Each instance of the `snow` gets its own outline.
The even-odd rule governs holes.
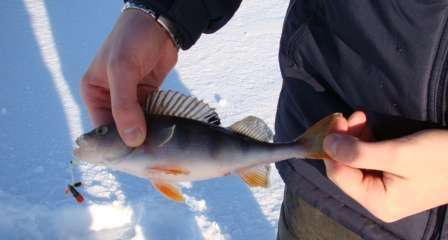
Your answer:
[[[111,29],[120,11],[122,1],[112,1],[100,0],[87,3],[80,1],[23,0],[19,1],[0,1],[0,28],[4,31],[0,40],[0,74],[4,85],[0,89],[0,158],[2,165],[0,169],[0,217],[0,239],[275,239],[277,221],[283,193],[283,184],[275,169],[271,175],[271,187],[267,189],[249,189],[236,175],[213,180],[182,184],[187,204],[179,204],[167,200],[152,188],[145,180],[90,165],[84,164],[75,169],[75,179],[81,179],[84,185],[80,190],[86,199],[86,204],[77,205],[73,199],[64,195],[64,188],[71,180],[69,165],[74,139],[81,133],[91,128],[87,113],[79,95],[79,81],[101,43]],[[225,126],[250,115],[254,115],[264,119],[273,129],[277,98],[282,84],[277,61],[278,46],[283,18],[288,0],[255,1],[246,0],[231,21],[216,34],[204,35],[191,50],[180,53],[179,62],[167,78],[163,87],[194,95],[216,108]]]

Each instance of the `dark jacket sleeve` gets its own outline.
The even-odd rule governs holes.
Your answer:
[[[191,47],[199,38],[202,33],[212,33],[216,31],[226,24],[237,10],[242,0],[130,0],[128,1],[142,3],[159,14],[162,15],[172,21],[176,28],[179,34],[181,48],[185,50]]]

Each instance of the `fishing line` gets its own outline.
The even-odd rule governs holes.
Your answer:
[[[69,164],[69,170],[71,178],[71,183],[68,184],[64,191],[67,194],[71,194],[75,199],[78,204],[81,204],[83,201],[84,203],[84,198],[78,190],[77,192],[77,188],[81,187],[82,185],[81,181],[75,181],[74,172],[74,164],[79,165],[79,161],[75,160],[71,160]]]
[[[32,211],[36,209],[44,203],[44,201],[48,200],[52,194],[54,194],[57,189],[60,187],[54,186],[44,193],[43,192],[42,197],[39,198],[40,200],[34,204],[30,211]],[[74,164],[77,164],[77,160],[73,165],[71,160],[69,167],[69,171],[71,176],[71,180],[72,180],[70,185],[74,185],[76,183],[74,180]],[[44,205],[47,207],[49,207],[47,203]]]

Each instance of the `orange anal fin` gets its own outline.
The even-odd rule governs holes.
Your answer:
[[[174,167],[162,166],[153,166],[155,167],[150,167],[148,170],[151,172],[161,172],[166,174],[175,175],[187,175],[191,172],[189,170],[181,167],[177,167],[173,166]]]
[[[267,188],[269,185],[270,165],[259,165],[254,167],[237,171],[238,174],[245,183],[251,187],[260,187]]]
[[[184,202],[185,200],[179,188],[176,186],[170,183],[154,180],[151,181],[151,182],[154,188],[158,190],[162,195],[171,200],[177,202]]]

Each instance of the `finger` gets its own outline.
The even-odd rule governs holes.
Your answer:
[[[327,177],[331,180],[337,185],[345,192],[351,196],[353,195],[360,196],[361,192],[358,185],[353,185],[353,183],[359,183],[362,178],[362,174],[360,170],[352,168],[341,163],[333,160],[328,160],[324,161]],[[331,128],[330,133],[347,133],[349,130],[349,126],[350,122],[344,118],[338,118],[332,129]]]
[[[154,74],[148,74],[140,83],[138,86],[137,91],[138,100],[141,105],[145,105],[144,104],[146,101],[148,94],[159,89],[160,83],[152,78],[152,75]]]
[[[365,127],[365,125],[367,120],[366,116],[363,112],[359,111],[356,111],[349,117],[348,122],[348,128],[349,126],[348,134],[351,135],[355,136],[359,136],[362,131]]]
[[[84,76],[81,81],[80,92],[83,100],[87,107],[88,112],[89,116],[93,123],[94,127],[101,125],[106,124],[113,122],[113,119],[111,109],[110,97],[109,90],[101,86],[99,86],[101,81],[106,81],[102,74],[98,74],[94,75],[89,70]]]
[[[146,124],[143,112],[138,100],[137,91],[138,73],[133,66],[129,66],[125,64],[112,64],[110,68],[108,68],[108,73],[111,92],[112,113],[120,135],[124,142],[131,147],[136,147],[142,144],[146,137]]]
[[[391,173],[395,173],[394,168],[394,162],[396,158],[397,149],[393,141],[387,141],[371,143],[362,141],[357,138],[348,135],[338,134],[329,134],[324,141],[324,148],[332,159],[349,166],[356,168],[386,171]]]
[[[362,199],[363,192],[362,185],[362,181],[363,175],[361,170],[354,168],[348,166],[333,160],[329,160],[325,162],[327,177],[331,180],[346,193],[352,197],[356,199]]]
[[[328,178],[340,188],[344,192],[376,216],[381,217],[387,221],[387,211],[383,211],[387,197],[388,197],[382,177],[373,176],[363,173],[363,171],[340,163],[336,161],[330,160],[326,165],[327,174]]]
[[[94,128],[99,127],[99,126],[108,124],[113,123],[113,119],[112,112],[110,107],[101,107],[93,106],[87,108],[89,112],[89,116],[92,122],[92,124]]]
[[[328,132],[333,133],[344,133],[348,131],[348,122],[345,118],[341,117],[342,118],[338,118],[332,127],[334,127]],[[343,165],[333,160],[325,160],[327,161],[323,161],[325,166],[327,170],[327,177],[328,175],[328,174],[332,174],[332,170],[336,168],[335,164]]]
[[[338,117],[340,118],[336,118],[336,120],[329,132],[332,133],[344,133],[348,131],[348,124],[347,120],[343,117]]]
[[[374,139],[372,139],[372,135],[369,128],[367,126],[367,117],[365,113],[361,111],[357,111],[351,115],[348,121],[349,121],[349,131],[348,131],[350,135],[355,136],[362,140],[366,141],[370,141]]]

